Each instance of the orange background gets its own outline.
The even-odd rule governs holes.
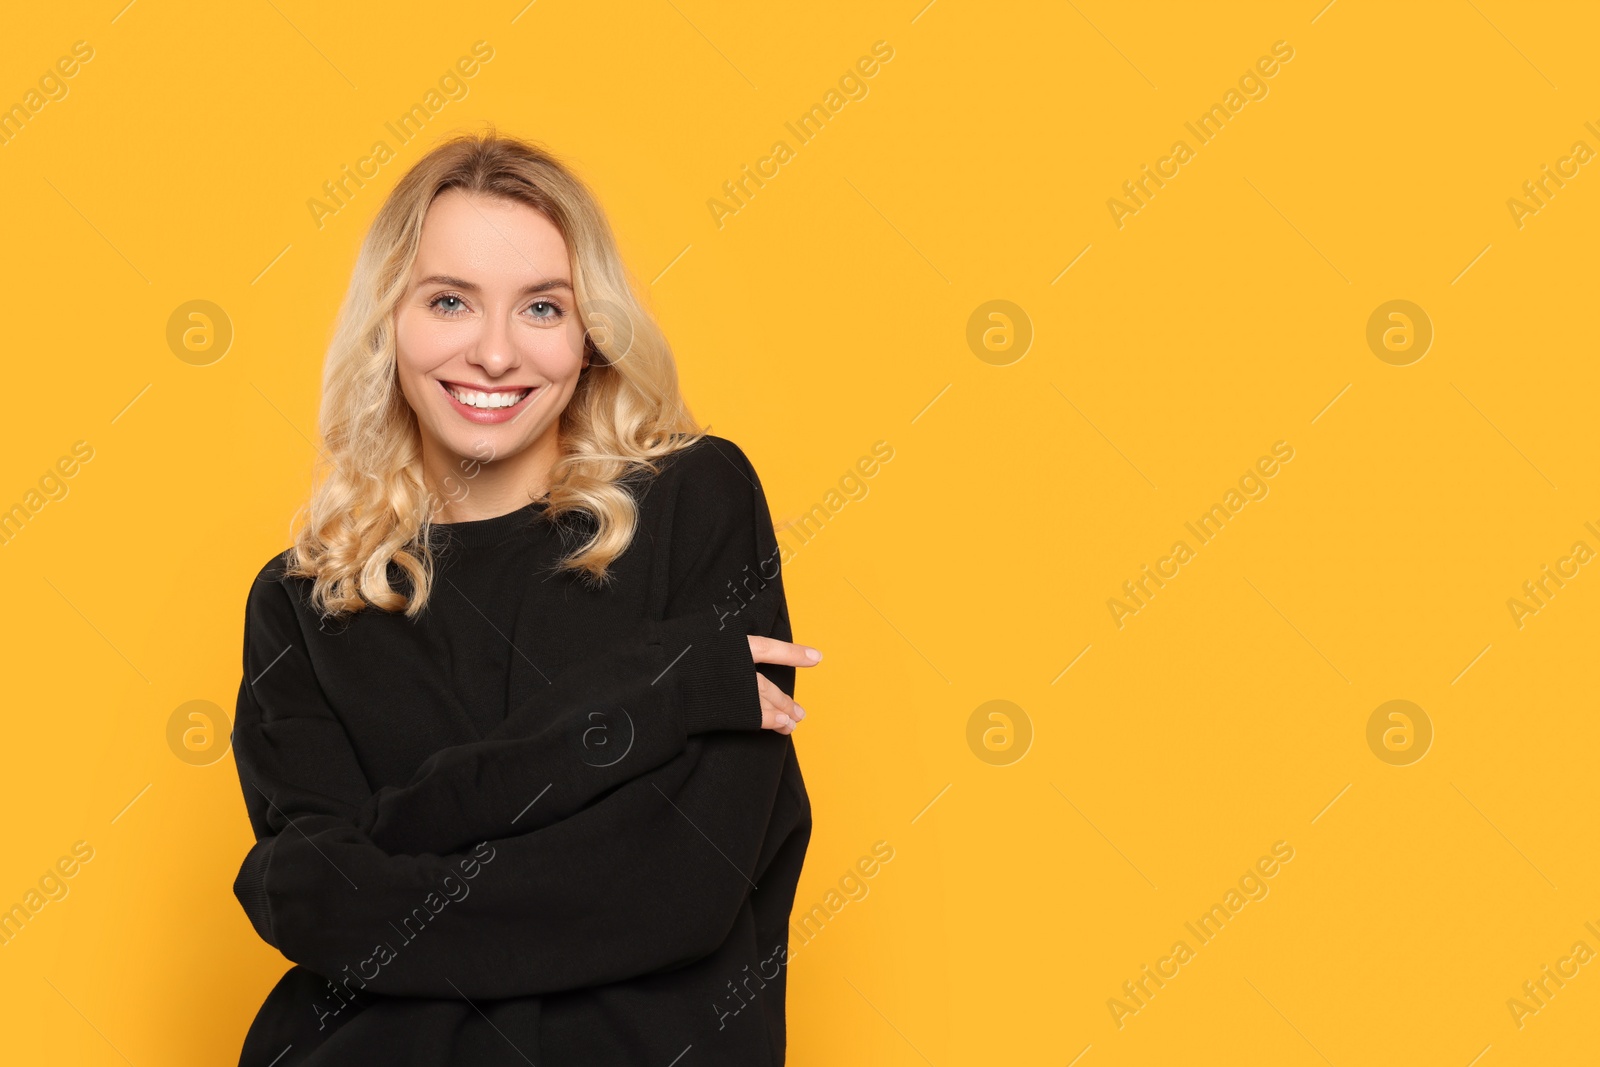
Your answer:
[[[0,106],[21,102],[80,40],[93,52],[0,146],[12,398],[0,461],[0,504],[35,511],[0,549],[8,710],[0,767],[0,907],[19,902],[78,840],[94,852],[0,953],[0,1061],[70,1064],[231,1064],[255,1009],[288,964],[254,935],[230,889],[251,837],[231,756],[219,746],[186,763],[168,725],[190,700],[233,708],[245,590],[309,487],[322,353],[365,226],[397,178],[439,137],[486,123],[546,143],[593,183],[676,350],[693,412],[751,454],[792,554],[785,572],[796,636],[827,651],[798,694],[811,714],[796,739],[817,819],[796,910],[836,904],[791,965],[792,1064],[1544,1064],[1580,1062],[1600,1036],[1600,965],[1569,963],[1575,942],[1600,952],[1600,865],[1593,787],[1600,576],[1572,548],[1600,549],[1593,252],[1600,213],[1594,11],[1581,5],[1450,4],[984,5],[952,0],[763,7],[700,2],[320,5],[298,0],[219,6],[113,2],[38,8],[0,39]],[[481,40],[494,52],[407,144],[385,131]],[[167,338],[174,313],[195,299],[214,303],[232,338],[186,360]],[[395,156],[319,226],[308,203],[381,139]],[[789,130],[879,43],[891,51],[804,143]],[[1187,930],[1281,842],[1293,858],[1245,885],[1223,930],[1206,944]],[[1576,975],[1520,1021],[1506,1004],[1549,965]],[[1570,576],[1520,621],[1508,603],[1550,565]],[[831,893],[878,841],[894,851],[853,899]],[[770,177],[732,212],[709,206],[749,165]],[[1238,487],[1237,512],[1206,542],[1186,528]],[[1187,127],[1236,90],[1225,126],[1204,142]],[[1176,975],[1140,1004],[1123,990],[1150,966]],[[1139,607],[1124,592],[1149,566],[1170,575]],[[46,475],[82,440],[93,455],[57,483]],[[849,476],[880,441],[893,453],[868,479]],[[1293,458],[1247,478],[1280,441]]]

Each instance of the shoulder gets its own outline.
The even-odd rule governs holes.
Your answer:
[[[281,623],[295,617],[295,604],[303,598],[304,587],[310,585],[310,579],[288,576],[291,549],[285,549],[275,554],[260,566],[250,582],[245,599],[245,619],[247,627],[257,627],[275,622]]]
[[[759,484],[753,464],[739,445],[729,439],[706,433],[694,442],[664,457],[660,462],[662,480],[685,485],[689,488],[737,490],[738,485]]]
[[[767,506],[760,479],[752,462],[740,446],[725,437],[707,434],[685,447],[658,460],[660,471],[648,489],[646,498],[657,510],[671,515],[672,526],[684,531],[720,527],[730,523],[747,523]]]
[[[645,491],[640,518],[650,540],[664,553],[667,563],[667,585],[672,597],[714,575],[731,578],[746,564],[758,564],[773,553],[774,535],[768,504],[753,463],[739,445],[721,436],[705,435],[659,461],[660,472]]]
[[[254,605],[265,599],[282,598],[282,592],[278,591],[286,580],[286,574],[290,550],[286,549],[275,554],[259,567],[255,575],[250,581],[247,597],[247,604]]]
[[[709,611],[721,630],[730,616],[741,616],[740,625],[787,640],[786,608],[779,576],[783,553],[776,537],[769,507],[755,466],[742,448],[726,438],[706,434],[667,459],[644,507],[646,526],[664,561],[666,598],[662,619]],[[746,612],[759,599],[762,607]],[[773,591],[768,597],[759,596],[765,588]]]

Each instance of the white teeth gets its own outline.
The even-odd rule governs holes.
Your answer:
[[[467,406],[483,409],[494,409],[514,406],[530,391],[485,393],[480,391],[463,390],[446,384],[447,389],[455,399]]]

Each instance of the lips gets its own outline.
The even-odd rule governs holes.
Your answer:
[[[439,384],[455,411],[470,421],[482,424],[508,421],[526,408],[530,398],[539,395],[542,386],[509,386],[481,387],[470,383],[450,382],[439,380]]]

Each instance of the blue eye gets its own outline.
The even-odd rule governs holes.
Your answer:
[[[451,293],[443,293],[432,299],[428,306],[446,317],[457,317],[466,311],[464,300],[459,295]],[[564,309],[557,303],[547,300],[537,300],[529,307],[533,318],[537,321],[552,323],[561,321],[565,315]]]

